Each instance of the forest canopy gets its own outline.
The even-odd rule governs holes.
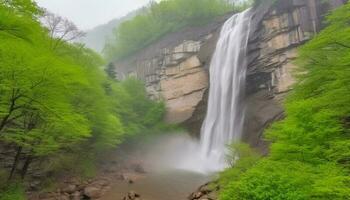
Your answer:
[[[176,31],[185,26],[202,25],[211,21],[216,17],[229,12],[238,11],[248,6],[250,1],[244,1],[244,3],[236,3],[225,0],[166,0],[159,3],[152,3],[142,12],[134,18],[123,23],[116,29],[114,31],[114,37],[107,42],[104,51],[107,60],[118,60],[126,57],[145,47],[170,32]]]
[[[164,110],[164,104],[149,100],[142,83],[133,78],[119,83],[107,77],[103,70],[104,61],[99,55],[79,44],[69,43],[59,37],[54,37],[49,27],[43,27],[39,21],[44,13],[32,0],[1,0],[0,9],[0,144],[6,148],[15,149],[15,153],[7,156],[13,156],[13,161],[9,169],[1,164],[1,175],[5,175],[2,180],[10,180],[18,178],[25,178],[31,165],[46,162],[42,169],[56,172],[54,166],[47,163],[54,162],[59,162],[62,157],[76,156],[78,160],[86,157],[90,161],[94,160],[99,153],[114,148],[126,138],[144,132],[150,132],[161,123]],[[79,165],[73,162],[65,169],[73,169]]]

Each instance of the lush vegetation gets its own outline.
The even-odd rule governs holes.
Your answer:
[[[112,60],[112,59],[117,60],[125,57],[145,47],[158,39],[168,33],[179,29],[185,26],[194,25],[203,25],[216,17],[224,14],[230,11],[236,10],[236,11],[240,10],[248,5],[248,3],[228,3],[231,1],[221,0],[166,0],[159,3],[151,3],[147,9],[132,19],[123,23],[115,30],[113,39],[107,43],[104,51],[107,59]]]
[[[22,186],[15,184],[11,184],[5,187],[3,192],[0,192],[0,200],[24,200],[26,199],[25,194],[25,192]]]
[[[286,118],[280,122],[274,124],[267,132],[267,139],[272,142],[270,156],[260,159],[255,154],[251,152],[241,156],[241,160],[237,162],[237,167],[228,170],[222,174],[222,181],[223,189],[220,195],[221,200],[243,199],[248,200],[285,200],[334,199],[350,199],[350,109],[349,105],[350,99],[350,3],[333,12],[327,19],[328,27],[298,51],[300,56],[297,63],[302,68],[299,74],[299,82],[285,103]]]
[[[39,19],[43,13],[32,0],[0,0],[0,142],[3,150],[14,149],[13,162],[5,174],[1,173],[1,181],[25,178],[31,166],[35,165],[42,173],[46,171],[73,170],[81,164],[91,163],[98,154],[115,147],[128,137],[157,128],[161,123],[164,110],[164,104],[154,102],[148,99],[143,84],[133,78],[122,82],[118,82],[108,79],[104,73],[102,67],[104,63],[100,56],[78,44],[67,43],[55,33],[40,24]],[[20,187],[14,186],[7,188],[10,193],[4,193],[0,200],[21,198],[9,197],[14,190],[17,195]],[[87,174],[92,174],[93,167],[83,166]],[[45,165],[39,166],[44,161]],[[81,159],[78,163],[76,159]]]

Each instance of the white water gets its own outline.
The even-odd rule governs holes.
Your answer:
[[[226,149],[228,144],[239,141],[241,136],[244,118],[244,106],[239,104],[244,92],[244,87],[246,75],[246,56],[247,46],[250,28],[250,21],[251,15],[249,9],[241,13],[236,14],[226,21],[222,28],[218,42],[210,66],[210,87],[207,112],[206,118],[202,126],[201,133],[201,139],[199,144],[192,141],[188,141],[187,149],[190,153],[183,155],[183,160],[178,164],[182,168],[205,173],[223,170],[227,165],[225,157],[227,153]]]
[[[209,170],[221,170],[227,166],[225,159],[227,145],[240,140],[243,126],[244,112],[243,106],[240,104],[240,100],[243,95],[246,75],[246,56],[247,46],[250,28],[250,13],[249,9],[241,13],[235,15],[226,21],[221,31],[220,37],[214,54],[212,60],[210,68],[210,87],[207,114],[206,118],[202,126],[201,135],[201,153],[205,160],[207,160]]]
[[[250,12],[249,9],[241,13],[236,14],[226,21],[222,28],[210,66],[210,87],[207,112],[207,116],[202,125],[200,141],[193,139],[185,134],[168,136],[160,139],[158,143],[151,145],[154,148],[149,148],[150,156],[144,156],[146,160],[149,160],[152,166],[151,169],[163,170],[178,169],[208,174],[222,170],[228,166],[225,158],[227,153],[226,150],[228,144],[239,141],[241,137],[244,115],[244,107],[240,103],[244,92],[244,88],[246,73],[246,54],[250,25]]]

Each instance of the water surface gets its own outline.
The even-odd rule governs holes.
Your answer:
[[[155,172],[151,172],[145,175],[146,176],[137,180],[132,184],[130,184],[125,181],[116,180],[112,185],[111,190],[100,200],[120,200],[130,191],[134,191],[139,194],[143,200],[186,200],[189,195],[193,192],[201,185],[202,185],[210,180],[210,178],[208,175],[179,170],[168,170],[170,171]]]

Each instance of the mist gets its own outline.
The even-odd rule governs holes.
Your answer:
[[[77,25],[80,29],[84,30],[88,30],[102,24],[105,24],[113,19],[122,17],[130,12],[148,4],[150,0],[127,0],[129,1],[121,0],[62,0],[35,0],[38,4],[38,5],[47,9],[52,12],[69,19]]]

